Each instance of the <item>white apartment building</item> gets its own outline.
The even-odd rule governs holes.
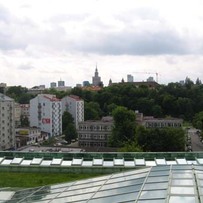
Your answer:
[[[62,99],[62,112],[64,113],[65,111],[69,112],[72,116],[73,117],[76,129],[78,129],[78,124],[79,122],[83,122],[84,120],[84,99],[83,101],[80,97],[73,95],[69,95],[71,96],[67,96]]]
[[[30,126],[32,127],[36,127],[40,128],[42,132],[44,132],[48,133],[49,137],[60,135],[62,134],[62,107],[61,100],[57,99],[55,95],[47,94],[39,94],[38,96],[30,100]]]
[[[14,100],[0,93],[0,150],[4,150],[12,148],[15,148],[15,115],[14,111],[15,107],[15,103]]]

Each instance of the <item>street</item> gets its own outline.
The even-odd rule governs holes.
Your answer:
[[[203,151],[203,143],[201,142],[197,132],[197,129],[189,129],[188,132],[188,134],[191,138],[191,143],[192,151]]]

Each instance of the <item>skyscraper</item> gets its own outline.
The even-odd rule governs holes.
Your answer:
[[[99,86],[103,83],[101,81],[101,77],[99,77],[99,75],[98,70],[96,65],[95,74],[92,78],[92,85],[95,86]]]

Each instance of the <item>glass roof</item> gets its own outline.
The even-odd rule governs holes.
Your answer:
[[[13,191],[9,188],[0,188],[0,202],[5,202],[9,203],[13,202],[18,203],[28,202],[49,203],[67,202],[72,203],[143,203],[203,203],[203,165],[187,165],[183,164],[181,165],[165,165],[155,166],[108,175],[84,180],[66,183],[21,190]]]

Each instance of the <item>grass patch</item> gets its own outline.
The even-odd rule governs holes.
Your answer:
[[[60,183],[73,181],[90,178],[103,175],[105,174],[84,174],[64,173],[60,174],[56,173],[24,173],[4,172],[0,172],[0,187],[19,187],[24,188],[41,186],[46,185],[55,184]]]

